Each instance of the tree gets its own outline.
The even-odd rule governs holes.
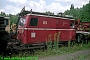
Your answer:
[[[76,19],[77,15],[77,9],[74,9],[74,5],[72,3],[70,8],[71,9],[66,11],[65,10],[64,15],[70,15],[75,17]]]
[[[5,12],[2,12],[2,10],[0,16],[6,16]]]
[[[86,22],[84,21],[89,22],[90,22],[90,0],[89,3],[85,5],[84,4],[82,8],[74,8],[74,6],[75,5],[71,4],[70,10],[65,11],[64,14],[67,15],[71,15],[75,17],[76,18],[80,18],[82,22]]]
[[[72,3],[70,9],[70,10],[74,9],[74,5]]]
[[[81,15],[80,16],[83,22],[86,21],[86,22],[90,22],[90,1],[88,4],[84,5],[81,11]]]
[[[14,23],[16,24],[18,16],[17,18],[17,15],[7,14],[4,13],[6,12],[2,12],[2,10],[0,16],[9,17],[10,17],[10,26],[13,22]]]
[[[18,16],[10,14],[9,13],[10,21],[10,25],[13,23],[15,23],[16,25],[18,17]]]
[[[67,10],[63,13],[66,15],[70,15],[70,11],[68,10]]]
[[[43,12],[50,15],[54,15],[54,13],[49,11],[45,11],[47,12]]]

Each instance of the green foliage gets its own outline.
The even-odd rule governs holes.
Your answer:
[[[47,12],[43,12],[50,15],[54,15],[54,13],[49,11],[45,11]]]
[[[72,46],[71,45],[70,46],[71,42],[72,41],[68,41],[68,47]]]
[[[60,36],[60,30],[59,32],[54,34],[54,47],[53,48],[57,50],[58,50],[59,46],[59,44],[60,38],[59,40]]]
[[[2,10],[0,16],[6,16],[5,12],[2,12]]]
[[[70,10],[74,9],[74,5],[72,3],[70,9]]]
[[[63,13],[66,15],[71,15],[75,17],[76,19],[79,18],[80,18],[82,22],[90,22],[90,1],[89,3],[85,5],[84,4],[82,8],[74,8],[74,6],[75,5],[71,4],[70,10],[67,10]]]
[[[52,45],[51,34],[49,34],[48,39],[46,37],[46,41],[47,49],[48,50],[52,49]]]
[[[51,49],[55,49],[55,51],[57,51],[59,47],[59,42],[60,38],[59,40],[60,36],[60,30],[59,32],[54,34],[54,42],[52,42],[51,36],[53,35],[49,34],[48,39],[46,37],[46,41],[47,49],[49,52]]]
[[[18,17],[15,15],[9,14],[10,20],[10,25],[13,23],[17,23],[17,21]]]
[[[52,56],[59,55],[67,54],[71,53],[82,50],[90,49],[90,42],[87,44],[73,44],[75,45],[68,47],[64,47],[66,46],[58,48],[57,50],[53,48],[53,49],[42,51],[36,51],[35,54],[36,55],[40,57]],[[82,57],[79,58],[82,59]]]

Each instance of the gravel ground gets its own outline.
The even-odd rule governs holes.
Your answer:
[[[63,55],[57,56],[47,57],[43,58],[39,58],[39,60],[90,60],[90,49],[88,50],[83,50],[72,53]],[[85,59],[84,56],[87,56]]]

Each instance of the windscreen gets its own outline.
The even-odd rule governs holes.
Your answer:
[[[19,25],[20,26],[24,26],[25,24],[25,18],[20,18]]]

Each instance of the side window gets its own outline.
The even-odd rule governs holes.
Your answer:
[[[30,26],[38,26],[38,18],[31,18],[30,22]]]
[[[4,19],[4,24],[6,25],[10,24],[9,23],[7,18],[5,21]]]
[[[72,21],[70,24],[71,29],[72,28],[74,28],[74,23]]]

